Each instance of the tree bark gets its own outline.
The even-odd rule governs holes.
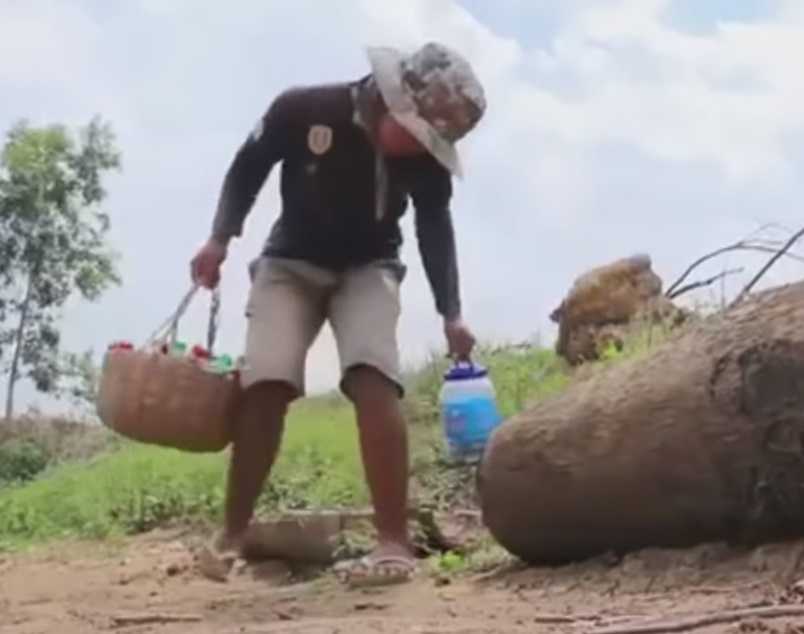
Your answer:
[[[21,304],[19,321],[15,337],[14,351],[9,372],[6,400],[5,413],[5,420],[10,421],[14,413],[14,392],[16,383],[19,377],[19,364],[20,360],[24,334],[27,321],[32,293],[34,278],[34,274],[32,270],[28,275],[26,290],[22,305]]]
[[[562,564],[608,552],[623,553],[645,547],[683,547],[709,541],[751,544],[804,535],[804,286],[803,282],[763,292],[682,332],[657,349],[607,369],[508,420],[493,434],[477,477],[485,524],[497,541],[511,553],[530,563]]]

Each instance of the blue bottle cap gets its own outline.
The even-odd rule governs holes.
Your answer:
[[[488,372],[486,368],[480,365],[470,362],[456,362],[444,375],[444,379],[448,381],[473,379],[487,376]]]

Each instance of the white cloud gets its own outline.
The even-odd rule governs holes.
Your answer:
[[[589,4],[578,10],[567,28],[555,40],[552,54],[535,53],[536,78],[520,85],[512,104],[511,127],[540,135],[557,135],[567,143],[588,147],[608,141],[625,142],[657,158],[683,162],[703,160],[717,166],[727,177],[739,180],[772,178],[793,168],[784,137],[804,129],[804,89],[798,80],[798,59],[804,51],[804,20],[800,15],[784,21],[721,25],[713,36],[703,37],[679,32],[661,20],[668,0],[634,0],[601,6]],[[568,96],[538,85],[541,75],[549,80],[557,76],[578,88]]]
[[[46,82],[67,82],[73,74],[90,62],[97,40],[98,30],[96,24],[75,6],[51,0],[37,3],[9,2],[0,7],[0,84],[38,84],[44,92]],[[47,19],[42,19],[43,14],[47,14]]]

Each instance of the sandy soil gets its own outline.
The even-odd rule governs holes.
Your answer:
[[[446,582],[428,574],[410,584],[382,590],[348,592],[329,575],[297,578],[283,563],[270,562],[248,567],[224,585],[199,578],[193,566],[192,541],[182,534],[162,532],[124,542],[112,548],[84,545],[64,546],[45,552],[0,558],[0,634],[86,634],[96,632],[175,634],[181,633],[268,634],[284,632],[302,634],[452,634],[568,632],[659,632],[663,631],[804,633],[804,592],[796,589],[804,542],[767,546],[748,552],[737,552],[717,544],[684,551],[645,551],[616,562],[604,559],[557,569],[510,569]],[[735,610],[754,610],[739,620],[696,627],[695,619],[701,616],[726,615]],[[793,614],[778,616],[779,610]]]

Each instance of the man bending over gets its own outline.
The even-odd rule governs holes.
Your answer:
[[[474,128],[486,109],[484,92],[469,64],[452,50],[432,42],[408,56],[389,48],[368,49],[371,73],[356,81],[289,89],[276,97],[236,154],[224,181],[211,236],[191,262],[193,280],[209,289],[217,286],[230,238],[241,235],[245,219],[274,165],[281,163],[282,208],[259,258],[250,267],[252,284],[245,310],[248,322],[241,379],[244,390],[235,427],[226,498],[224,530],[201,556],[202,571],[209,576],[224,577],[239,554],[259,495],[276,456],[289,403],[304,395],[306,355],[326,320],[332,325],[342,369],[341,389],[355,406],[363,463],[375,513],[378,543],[371,556],[341,564],[338,570],[352,583],[405,580],[416,569],[407,527],[408,439],[399,401],[402,397],[396,327],[400,313],[400,288],[406,269],[399,256],[402,240],[399,221],[412,200],[419,249],[452,357],[468,358],[476,341],[462,318],[455,242],[450,212],[453,175],[462,175],[454,143]]]

